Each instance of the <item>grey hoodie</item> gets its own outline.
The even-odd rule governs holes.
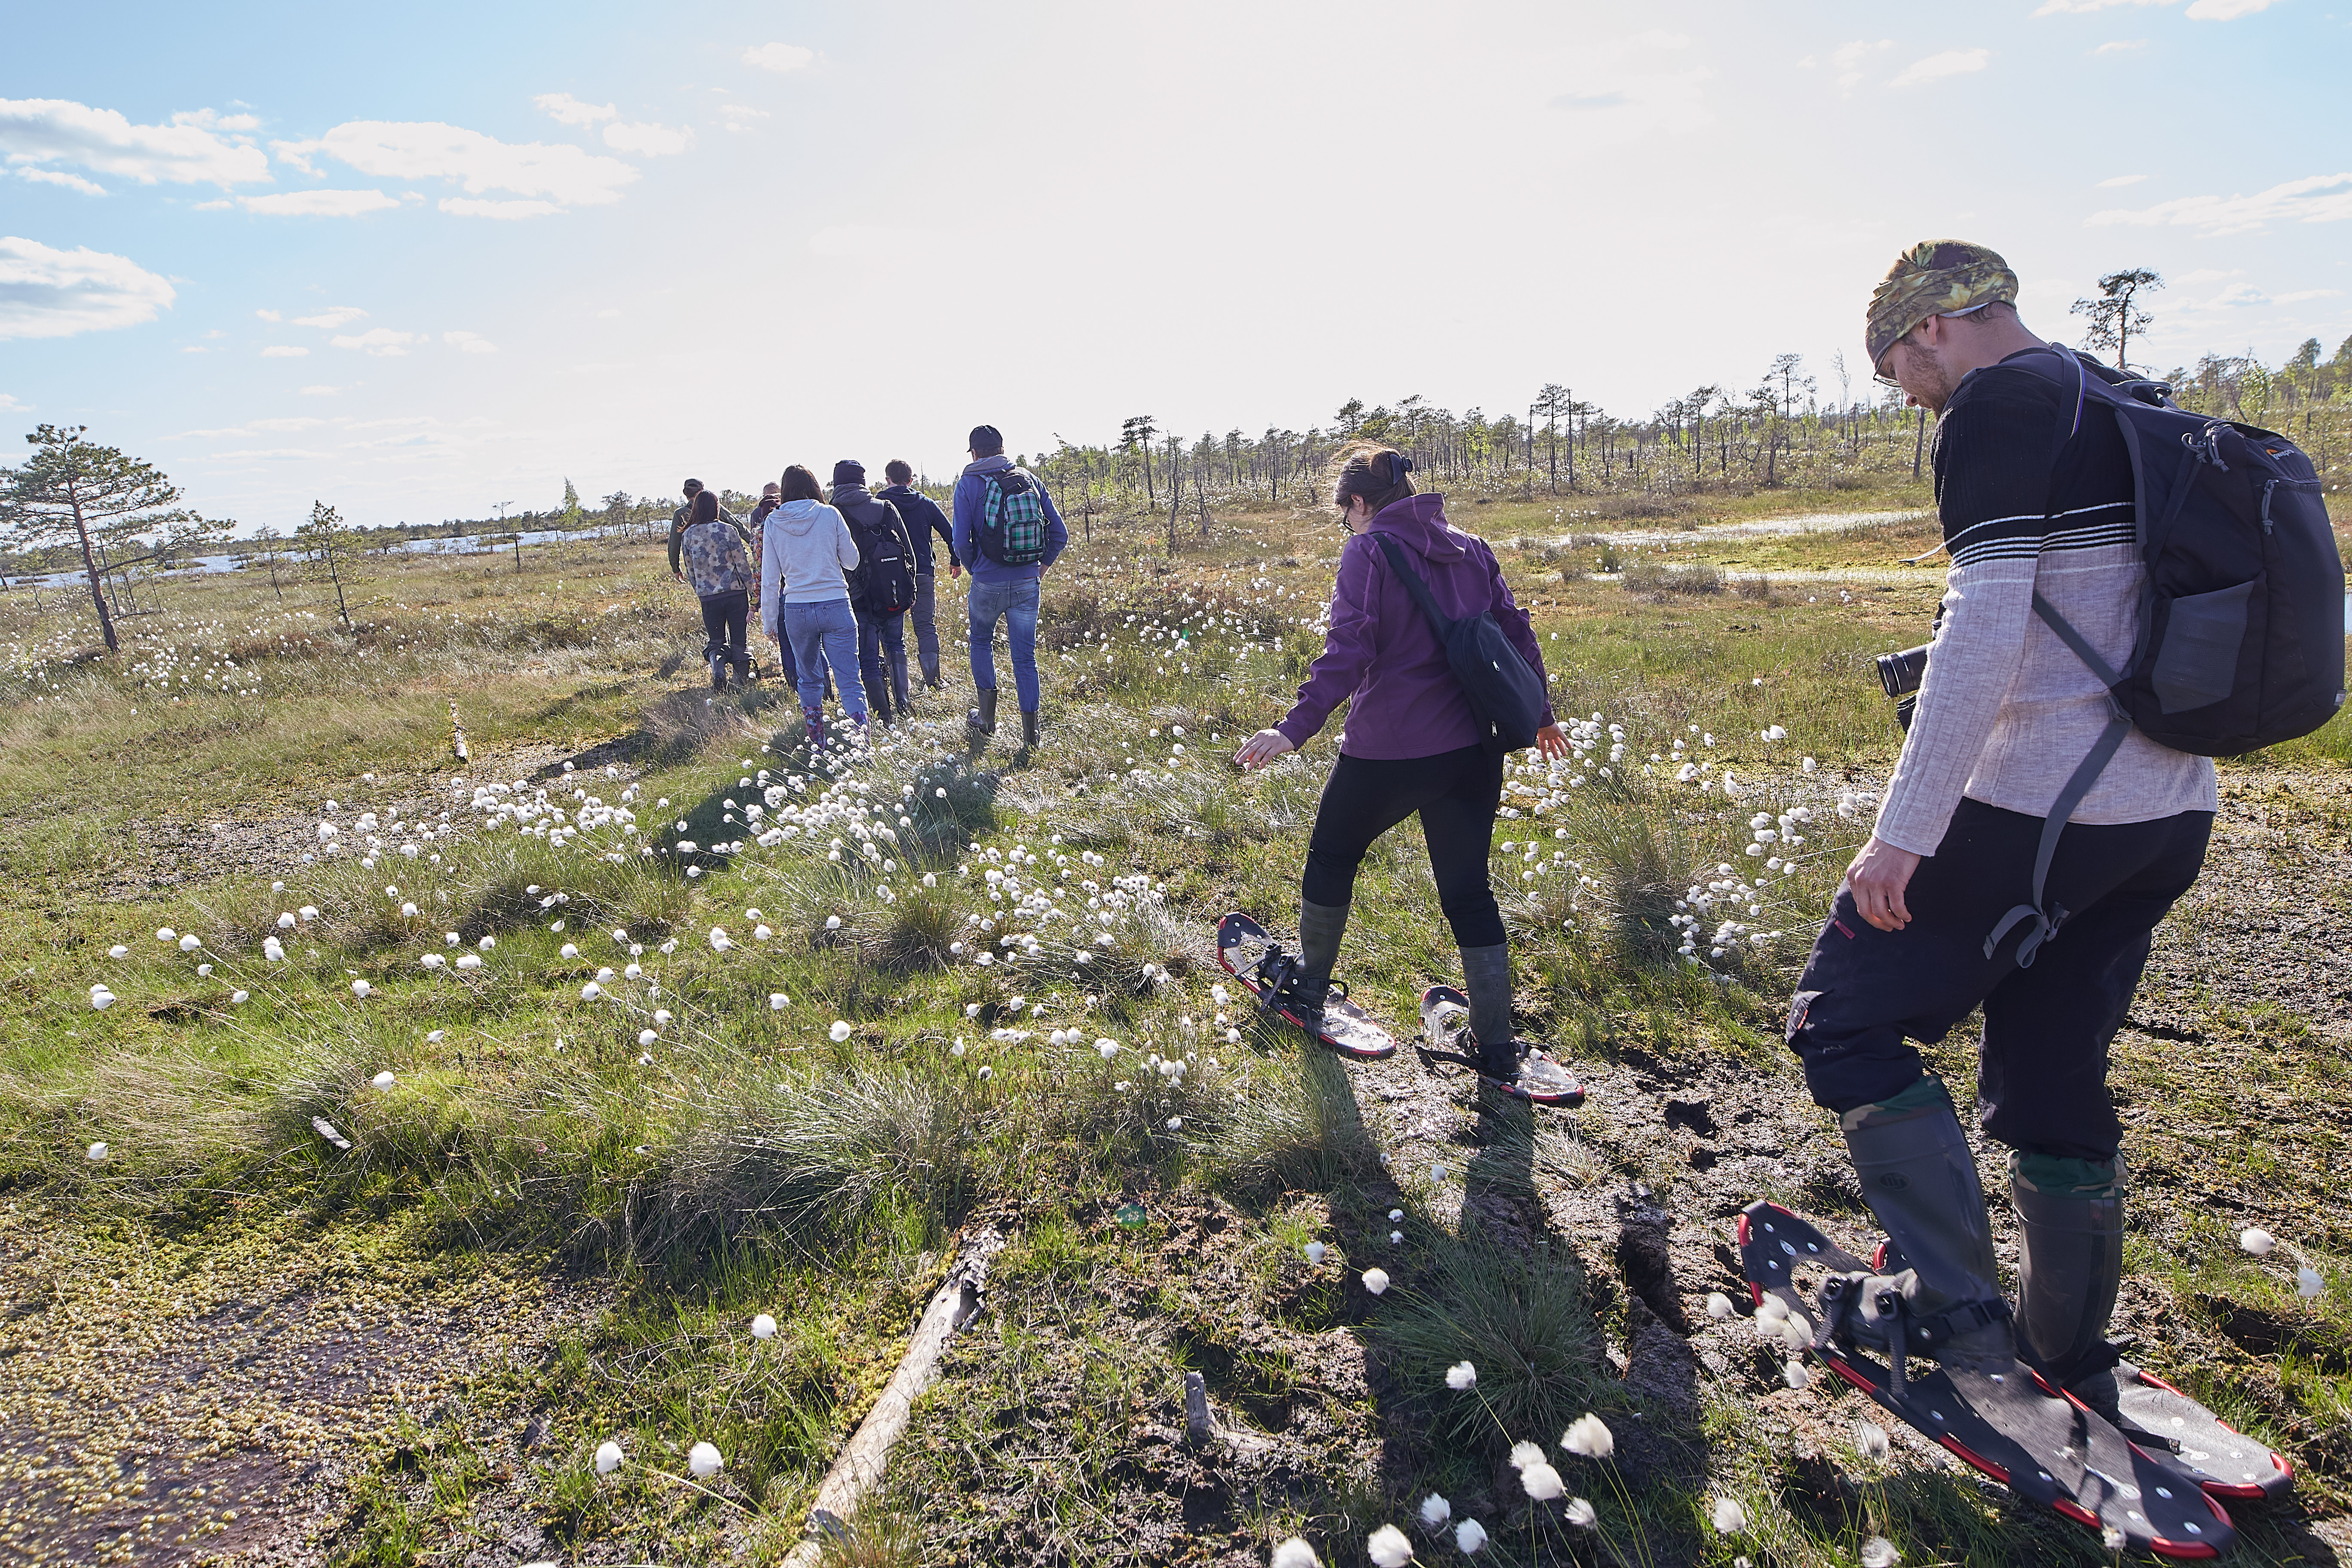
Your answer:
[[[783,603],[814,603],[849,598],[845,572],[858,565],[858,550],[841,513],[823,502],[796,499],[772,510],[762,525],[761,588],[761,625],[771,637],[778,634],[778,606]]]

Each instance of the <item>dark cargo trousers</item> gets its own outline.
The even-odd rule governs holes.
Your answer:
[[[1850,893],[1841,890],[1801,978],[1786,1031],[1817,1103],[1837,1113],[1887,1100],[1916,1082],[1925,1068],[1910,1040],[1936,1044],[1980,1004],[1985,1011],[1977,1098],[1987,1135],[2028,1152],[2102,1162],[2115,1156],[2122,1132],[2105,1081],[2110,1042],[2125,1020],[2151,946],[2152,931],[2200,871],[2213,818],[2203,811],[2125,826],[2068,824],[2058,843],[2045,886],[2046,907],[2066,913],[2025,969],[2014,956],[2031,921],[2009,932],[1988,958],[1984,941],[2009,910],[2027,902],[2043,819],[1963,800],[1935,855],[1921,861],[1904,895],[1912,921],[1900,931],[1881,931],[1860,919]]]

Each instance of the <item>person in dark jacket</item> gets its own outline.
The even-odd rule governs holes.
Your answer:
[[[892,721],[894,708],[901,716],[911,710],[904,638],[907,602],[893,605],[886,601],[889,586],[903,580],[908,603],[913,599],[913,548],[899,513],[890,502],[876,499],[866,488],[866,471],[861,463],[845,458],[834,467],[830,489],[831,503],[848,523],[860,551],[860,566],[850,574],[850,598],[857,622],[860,673],[875,716],[886,724]]]
[[[939,640],[935,622],[935,570],[931,537],[935,533],[948,548],[950,578],[961,575],[961,565],[953,555],[951,522],[934,501],[912,486],[913,469],[904,459],[894,459],[885,464],[887,484],[876,496],[896,507],[911,537],[916,561],[917,597],[911,613],[923,682],[931,690],[943,688]]]
[[[1374,536],[1396,540],[1444,612],[1456,617],[1490,612],[1533,671],[1543,676],[1542,655],[1525,612],[1516,605],[1487,544],[1446,521],[1441,495],[1415,493],[1408,458],[1389,447],[1360,441],[1335,456],[1332,497],[1351,534],[1340,556],[1325,647],[1286,719],[1249,739],[1234,759],[1244,769],[1262,765],[1311,740],[1341,700],[1349,703],[1339,759],[1324,789],[1307,851],[1302,886],[1300,956],[1282,1001],[1309,1023],[1320,1020],[1339,950],[1359,866],[1373,842],[1409,816],[1419,813],[1440,901],[1460,949],[1471,1012],[1466,1046],[1488,1075],[1543,1099],[1566,1074],[1512,1037],[1511,965],[1505,928],[1487,875],[1493,827],[1499,807],[1505,763],[1482,744],[1482,731],[1441,642]],[[1547,757],[1566,756],[1569,744],[1547,705],[1538,743]]]

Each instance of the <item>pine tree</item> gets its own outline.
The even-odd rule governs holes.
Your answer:
[[[224,533],[227,525],[206,521],[178,506],[182,493],[162,471],[115,448],[96,446],[87,439],[87,426],[65,427],[43,424],[25,438],[35,449],[32,458],[16,469],[0,468],[0,520],[15,550],[30,551],[66,545],[79,548],[107,650],[119,651],[119,639],[104,588],[103,574],[131,563],[103,559],[105,547],[155,530],[163,536],[157,548],[138,559],[152,560],[174,548]]]

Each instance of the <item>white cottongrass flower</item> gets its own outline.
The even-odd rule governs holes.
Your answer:
[[[836,1020],[830,1026],[829,1037],[835,1043],[845,1042],[849,1038],[853,1031],[851,1024],[845,1020]]]
[[[467,953],[459,956],[456,962],[456,967],[461,970],[474,970],[481,967],[483,962],[480,956],[475,953]]]
[[[113,959],[119,960],[128,957],[130,950],[126,945],[116,944],[109,949],[109,956]]]
[[[263,948],[266,962],[278,963],[285,961],[285,951],[279,940],[274,936],[265,938]]]
[[[1452,1516],[1452,1506],[1449,1500],[1433,1491],[1419,1504],[1418,1515],[1426,1527],[1434,1530],[1444,1524]]]
[[[1890,1452],[1890,1442],[1887,1433],[1882,1426],[1868,1421],[1857,1421],[1853,1429],[1853,1445],[1861,1454],[1871,1459],[1885,1459]]]
[[[429,971],[442,969],[446,964],[446,960],[441,953],[429,952],[420,955],[419,962],[421,966]]]
[[[202,946],[201,939],[192,933],[181,937],[178,943],[180,950],[185,952],[194,952]]]
[[[1385,1524],[1374,1531],[1367,1540],[1367,1551],[1371,1562],[1381,1568],[1401,1568],[1413,1557],[1413,1549],[1408,1538],[1393,1524]]]
[[[769,994],[768,1003],[772,1011],[782,1011],[789,1004],[789,994],[781,992]]]
[[[2322,1293],[2325,1282],[2318,1271],[2306,1266],[2299,1268],[2297,1275],[2298,1296],[2307,1299],[2315,1299]]]
[[[351,990],[357,998],[364,999],[370,995],[373,988],[370,983],[362,978],[351,982]]]
[[[1790,1389],[1801,1391],[1809,1386],[1811,1375],[1801,1361],[1792,1359],[1785,1363],[1783,1371],[1784,1381]]]
[[[1183,1125],[1181,1116],[1171,1116],[1165,1122],[1166,1130],[1171,1132],[1180,1132]]]
[[[178,934],[173,928],[166,926],[158,929],[155,934],[158,941],[164,943],[171,943],[177,941]]]
[[[608,1474],[620,1466],[624,1460],[624,1452],[617,1443],[608,1439],[601,1443],[595,1452],[594,1460],[596,1469],[599,1474]]]
[[[298,922],[295,915],[289,911],[278,913],[276,921],[278,928],[284,930],[293,930]]]
[[[1311,1241],[1303,1247],[1304,1257],[1310,1266],[1319,1266],[1327,1255],[1327,1245],[1319,1241]]]
[[[488,952],[494,950],[497,945],[497,939],[492,935],[486,934],[478,940],[476,945],[479,952]]]
[[[753,1318],[751,1327],[754,1338],[763,1341],[772,1337],[776,1333],[778,1325],[773,1316],[761,1312]]]
[[[1573,1422],[1560,1440],[1560,1446],[1570,1453],[1588,1458],[1605,1459],[1613,1455],[1613,1435],[1604,1422],[1594,1414],[1588,1413]]]
[[[828,915],[825,924],[825,929],[829,931],[840,930],[842,923],[841,918],[837,915]]]
[[[688,1454],[688,1468],[690,1474],[698,1479],[706,1479],[716,1474],[724,1468],[724,1462],[717,1447],[707,1440],[693,1445]]]
[[[1383,1295],[1391,1281],[1385,1270],[1376,1267],[1363,1271],[1361,1278],[1363,1285],[1367,1291],[1375,1296]]]
[[[1430,1179],[1434,1184],[1443,1184],[1447,1178],[1449,1174],[1448,1167],[1444,1163],[1433,1163],[1430,1168]]]
[[[641,1048],[647,1048],[656,1044],[659,1038],[658,1032],[651,1027],[640,1031],[637,1041]]]
[[[1895,1568],[1901,1563],[1901,1552],[1884,1536],[1874,1536],[1868,1539],[1862,1547],[1858,1557],[1863,1568]]]
[[[232,992],[230,1000],[232,1005],[241,1005],[249,999],[250,993],[242,989]]]
[[[105,1163],[110,1157],[110,1152],[109,1144],[103,1142],[95,1142],[89,1146],[86,1157],[89,1163]]]
[[[94,1009],[101,1011],[108,1009],[114,1004],[116,997],[103,983],[91,985],[89,993],[90,1004]]]
[[[567,960],[577,959],[580,955],[580,949],[573,943],[566,942],[561,947],[559,954],[560,958]]]
[[[1719,1534],[1733,1535],[1744,1533],[1749,1523],[1745,1509],[1737,1500],[1729,1497],[1718,1497],[1713,1501],[1710,1517],[1713,1527]]]
[[[1300,1538],[1293,1537],[1286,1540],[1276,1547],[1269,1561],[1269,1568],[1320,1568],[1319,1561],[1313,1550]]]
[[[1528,1465],[1543,1462],[1543,1451],[1538,1444],[1524,1440],[1514,1444],[1508,1455],[1508,1461],[1515,1469],[1524,1470]]]
[[[1484,1549],[1488,1540],[1487,1531],[1476,1519],[1465,1519],[1454,1527],[1454,1539],[1457,1549],[1466,1555],[1474,1555]]]
[[[1095,1047],[1105,1061],[1109,1061],[1118,1054],[1120,1047],[1118,1043],[1108,1038],[1105,1037],[1096,1039]]]
[[[1528,1498],[1538,1502],[1553,1500],[1565,1495],[1564,1484],[1557,1469],[1548,1462],[1538,1461],[1524,1468],[1520,1472],[1522,1485]]]
[[[395,1075],[388,1070],[383,1070],[374,1075],[371,1080],[373,1088],[381,1092],[387,1092],[394,1087],[396,1082]]]
[[[1447,1386],[1456,1391],[1465,1391],[1475,1386],[1477,1380],[1477,1374],[1474,1363],[1466,1359],[1448,1367],[1444,1374]]]
[[[1706,1305],[1708,1315],[1713,1319],[1727,1320],[1734,1315],[1733,1304],[1726,1294],[1720,1291],[1708,1293]]]
[[[1570,1498],[1564,1515],[1569,1523],[1580,1529],[1593,1529],[1597,1523],[1597,1511],[1589,1500],[1581,1497]]]
[[[656,1027],[667,1027],[673,1020],[673,1015],[667,1009],[656,1009],[651,1016]]]
[[[2110,1525],[2102,1530],[2102,1542],[2104,1548],[2111,1552],[2119,1552],[2125,1549],[2127,1538],[2120,1529]]]
[[[593,1001],[603,994],[602,986],[596,982],[592,981],[585,984],[581,987],[580,995],[583,1001]]]
[[[992,1077],[993,1070],[992,1066],[983,1065],[979,1068],[976,1076],[981,1082],[990,1080]],[[1169,1124],[1171,1131],[1181,1130],[1181,1119],[1171,1118]]]
[[[2258,1258],[2267,1256],[2275,1247],[2275,1237],[2269,1232],[2260,1227],[2249,1227],[2242,1232],[2239,1239],[2242,1248],[2247,1253]]]

